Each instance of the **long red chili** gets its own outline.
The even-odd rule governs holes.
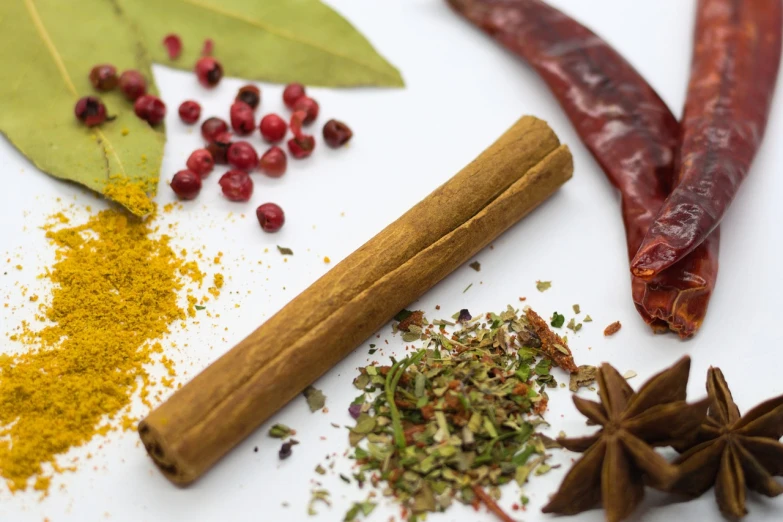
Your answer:
[[[699,0],[691,74],[682,125],[683,133],[680,168],[675,188],[664,204],[631,263],[633,275],[646,278],[653,276],[680,260],[700,244],[717,226],[747,175],[765,131],[781,59],[781,29],[783,25],[783,2],[779,0]]]
[[[627,61],[594,33],[556,9],[539,0],[448,0],[455,10],[532,65],[548,85],[566,112],[581,138],[612,183],[620,190],[629,257],[633,257],[656,214],[670,192],[679,135],[679,124],[664,102]],[[709,243],[653,281],[632,280],[632,291],[637,310],[655,330],[670,328],[684,337],[692,335],[699,327],[706,313],[707,304],[717,276],[718,234]]]

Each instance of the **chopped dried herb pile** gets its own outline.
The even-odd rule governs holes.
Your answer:
[[[516,480],[521,486],[531,473],[542,474],[548,470],[546,450],[551,441],[535,433],[548,401],[546,387],[556,387],[555,377],[549,372],[554,365],[575,372],[576,366],[565,342],[548,328],[545,321],[529,309],[521,317],[510,307],[504,313],[473,317],[465,309],[455,316],[459,323],[438,320],[429,325],[421,312],[404,312],[399,315],[397,328],[408,342],[418,339],[424,340],[424,348],[389,366],[366,366],[353,383],[362,391],[349,410],[357,421],[349,435],[359,469],[355,477],[361,483],[369,479],[375,486],[385,482],[385,495],[396,497],[410,513],[409,520],[417,520],[418,514],[444,510],[454,500],[476,505],[482,502],[504,520],[510,520],[493,501],[500,496],[497,486]],[[447,326],[456,330],[452,333],[447,333]]]

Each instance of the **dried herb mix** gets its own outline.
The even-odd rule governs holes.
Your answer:
[[[534,470],[546,471],[547,445],[535,428],[545,423],[541,417],[549,400],[546,390],[557,385],[550,371],[553,366],[576,368],[567,345],[546,328],[546,323],[529,309],[521,316],[510,306],[504,313],[471,317],[467,309],[459,312],[460,322],[437,321],[430,326],[423,321],[423,313],[406,311],[397,315],[399,331],[418,331],[424,347],[390,366],[366,366],[353,383],[362,393],[349,408],[356,421],[349,434],[358,468],[356,477],[359,482],[385,483],[384,494],[395,496],[412,514],[409,520],[417,520],[418,514],[444,510],[454,499],[469,504],[483,502],[494,512],[498,508],[491,499],[499,495],[498,486],[514,480],[523,485]],[[558,338],[561,349],[549,346],[554,338]],[[541,332],[542,322],[549,335]],[[453,333],[447,332],[447,326],[453,326]]]

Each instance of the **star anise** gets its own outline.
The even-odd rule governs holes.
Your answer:
[[[671,486],[670,491],[694,497],[700,496],[714,485],[716,498],[720,511],[728,517],[740,518],[746,514],[745,501],[746,488],[770,497],[783,494],[783,486],[772,477],[783,473],[783,445],[779,441],[783,433],[783,395],[762,403],[741,416],[722,373],[719,368],[710,368],[707,377],[707,389],[710,402],[708,415],[700,427],[695,438],[688,443],[674,448],[681,451],[686,450],[674,463],[680,468],[680,478]]]
[[[576,407],[583,415],[603,428],[592,436],[569,439],[558,439],[559,443],[569,450],[584,453],[567,474],[558,491],[543,509],[545,513],[572,515],[588,510],[601,502],[606,512],[606,519],[611,522],[622,520],[632,512],[643,497],[645,483],[663,490],[678,478],[678,470],[654,450],[655,446],[668,446],[696,431],[705,416],[708,405],[708,399],[692,404],[685,403],[690,361],[689,357],[684,357],[673,366],[651,378],[635,393],[616,369],[605,363],[600,368],[597,375],[600,403],[572,396]]]

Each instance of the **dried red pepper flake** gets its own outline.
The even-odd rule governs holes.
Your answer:
[[[171,60],[176,60],[181,55],[183,46],[181,38],[177,35],[172,33],[164,37],[162,44],[166,47],[168,55]]]
[[[237,169],[232,169],[227,172],[220,178],[219,183],[223,193],[226,198],[232,201],[239,202],[244,202],[249,200],[253,192],[253,183],[248,173],[243,170]]]
[[[207,57],[212,55],[214,50],[214,42],[212,39],[208,38],[206,40],[205,38],[203,45],[201,55]]]
[[[90,81],[94,88],[100,91],[109,91],[114,89],[118,85],[119,81],[117,70],[113,65],[107,64],[100,64],[93,67],[89,75]]]
[[[613,335],[618,332],[621,328],[622,326],[620,321],[615,321],[606,327],[604,331],[604,336],[609,336]]]
[[[196,198],[201,190],[202,184],[201,177],[196,173],[186,169],[177,172],[174,176],[170,184],[171,188],[180,199],[187,200],[191,200]]]
[[[259,129],[261,134],[265,141],[272,143],[278,142],[284,138],[288,127],[285,121],[281,117],[276,114],[267,114],[260,120]]]
[[[77,119],[85,125],[89,127],[95,126],[100,124],[107,120],[106,108],[102,101],[97,97],[93,96],[79,98],[74,108],[74,113]]]
[[[278,146],[273,146],[262,155],[259,161],[259,169],[265,174],[271,177],[277,178],[283,175],[287,168],[287,157],[284,151]]]

